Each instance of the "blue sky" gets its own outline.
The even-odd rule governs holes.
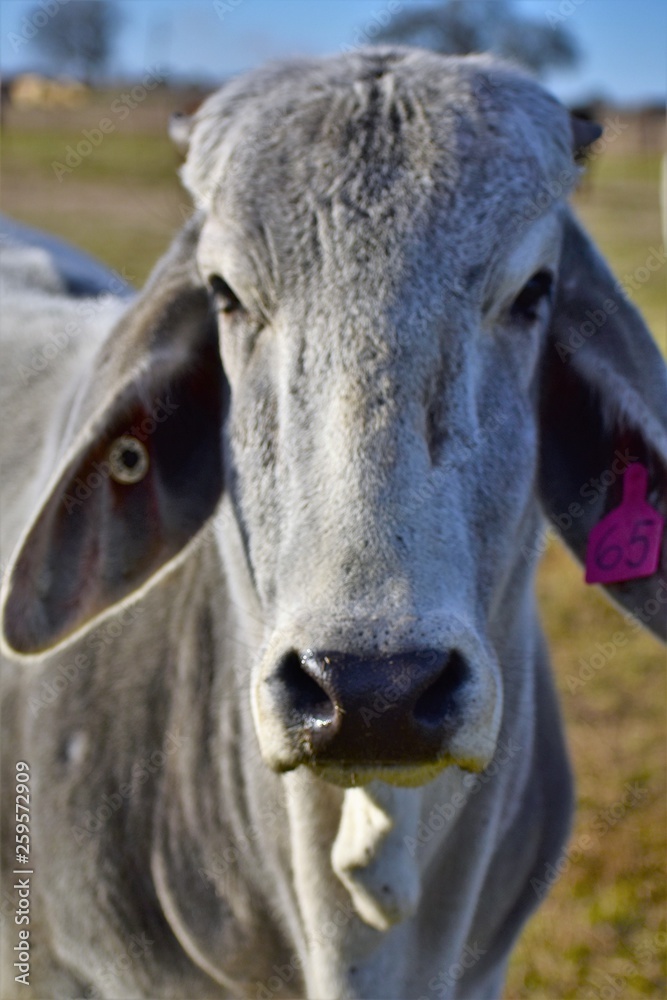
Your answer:
[[[117,0],[124,18],[113,69],[118,75],[137,76],[156,63],[174,73],[217,80],[276,56],[329,53],[359,42],[364,32],[371,33],[377,17],[386,16],[391,0]],[[584,55],[577,71],[550,75],[546,82],[562,100],[577,100],[600,94],[623,104],[664,98],[667,91],[667,4],[662,0],[515,0],[515,5],[535,20],[558,15],[574,35]],[[38,48],[31,40],[23,44],[26,18],[40,3],[54,11],[59,0],[0,0],[0,66],[4,73],[41,65]],[[415,0],[399,0],[401,7]]]

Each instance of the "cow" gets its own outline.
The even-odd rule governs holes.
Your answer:
[[[659,528],[667,507],[667,373],[651,335],[566,203],[579,173],[572,156],[586,141],[561,104],[520,71],[485,56],[444,57],[416,49],[383,47],[269,65],[230,81],[204,102],[187,127],[189,149],[181,175],[194,200],[193,213],[139,295],[85,311],[52,273],[49,283],[11,257],[7,318],[3,544],[7,562],[3,588],[4,996],[149,998],[498,998],[513,942],[538,900],[532,884],[561,857],[572,813],[572,781],[532,582],[546,518],[614,600],[661,637],[667,620],[666,552]],[[40,346],[54,341],[70,314],[69,333],[39,377],[17,377]],[[581,485],[613,465],[615,483],[582,504]]]

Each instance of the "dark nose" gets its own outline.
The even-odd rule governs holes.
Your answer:
[[[384,658],[368,658],[342,652],[291,651],[283,656],[276,671],[269,680],[289,731],[301,749],[302,762],[366,765],[408,765],[433,763],[446,752],[448,737],[454,733],[459,723],[460,693],[469,676],[469,668],[462,655],[456,650],[446,652],[420,649]]]

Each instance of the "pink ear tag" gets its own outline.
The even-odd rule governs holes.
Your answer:
[[[623,496],[621,504],[604,517],[592,530],[589,536],[586,557],[586,574],[585,579],[587,583],[607,583],[620,582],[652,575],[658,568],[661,544],[665,523],[664,517],[646,501],[648,481],[648,471],[641,463],[634,463],[626,469],[623,479]]]

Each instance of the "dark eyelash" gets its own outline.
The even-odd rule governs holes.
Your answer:
[[[528,281],[514,301],[511,308],[511,315],[513,319],[519,319],[533,321],[539,318],[539,304],[546,298],[550,300],[553,292],[553,275],[547,271],[538,271]]]
[[[208,284],[217,309],[226,314],[230,314],[242,309],[243,307],[238,297],[224,279],[216,274],[208,276]]]

